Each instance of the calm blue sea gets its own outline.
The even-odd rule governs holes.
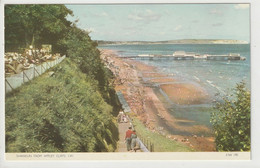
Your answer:
[[[232,61],[198,60],[137,60],[147,64],[157,67],[159,71],[173,76],[184,82],[191,82],[204,88],[213,98],[216,93],[223,95],[231,91],[229,90],[235,87],[237,82],[245,81],[248,89],[250,89],[251,82],[250,77],[250,44],[155,44],[151,45],[114,45],[100,46],[100,48],[117,50],[120,56],[135,56],[139,54],[172,54],[176,51],[180,51],[193,52],[201,54],[215,54],[217,55],[233,53],[238,53],[247,59],[244,61],[240,60]],[[177,105],[173,102],[169,109],[175,117],[196,120],[198,124],[210,125],[209,121],[212,104],[211,103],[200,105],[195,105],[183,106]]]

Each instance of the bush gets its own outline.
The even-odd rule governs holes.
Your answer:
[[[229,95],[231,96],[224,97],[222,102],[217,102],[215,108],[217,111],[212,113],[211,120],[215,134],[215,138],[216,146],[218,151],[250,151],[250,92],[245,88],[245,84],[246,83],[242,82],[238,84],[234,90],[234,95]]]
[[[58,52],[65,53],[70,59],[52,69],[55,75],[50,77],[46,74],[22,86],[6,96],[6,152],[61,152],[114,151],[116,148],[116,142],[118,139],[118,130],[113,117],[117,115],[121,107],[114,89],[110,84],[112,74],[103,64],[100,58],[100,53],[97,47],[97,43],[91,40],[87,32],[78,28],[65,18],[69,15],[74,15],[65,5],[5,5],[5,35],[6,51],[18,50],[21,48],[27,47],[31,44],[40,47],[42,43],[51,44],[54,52]]]
[[[118,138],[118,132],[115,120],[112,115],[113,111],[111,106],[106,103],[99,92],[93,87],[94,83],[86,79],[86,77],[77,67],[73,62],[66,60],[51,70],[55,73],[51,77],[46,74],[21,87],[15,94],[6,98],[6,151],[9,152],[100,152],[115,151]]]
[[[111,105],[114,109],[113,115],[116,116],[121,108],[121,106],[113,86],[110,85],[110,81],[113,77],[112,72],[107,68],[106,68],[101,60],[99,50],[96,48],[98,44],[90,39],[88,32],[85,31],[78,28],[74,25],[71,29],[67,36],[66,40],[64,41],[64,45],[67,46],[67,56],[76,63],[80,70],[91,80],[95,80],[97,83],[97,89],[100,93],[106,102]]]

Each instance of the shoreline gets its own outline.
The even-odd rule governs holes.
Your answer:
[[[211,134],[211,130],[207,127],[203,125],[184,125],[179,123],[192,123],[195,121],[183,119],[178,119],[171,115],[163,102],[159,99],[154,90],[151,86],[156,85],[168,96],[170,100],[180,105],[199,104],[204,102],[210,97],[203,89],[189,83],[181,84],[173,84],[179,80],[172,77],[170,77],[157,71],[156,67],[150,66],[134,60],[126,59],[122,59],[117,55],[116,51],[105,49],[101,49],[101,57],[105,64],[113,73],[115,77],[113,82],[116,91],[121,91],[125,98],[131,109],[132,113],[136,114],[138,119],[143,122],[146,127],[150,130],[164,135],[168,138],[185,144],[198,151],[215,151],[214,137],[209,137],[199,136],[199,134]],[[180,134],[170,134],[167,128],[173,129],[179,132],[183,132]],[[162,84],[166,82],[170,84]]]
[[[177,39],[175,40],[155,41],[106,41],[98,40],[96,41],[100,44],[98,45],[144,45],[149,44],[147,45],[156,44],[193,44],[239,44],[250,44],[250,42],[242,40],[226,39]]]

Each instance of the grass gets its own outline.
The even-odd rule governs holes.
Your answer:
[[[81,73],[77,65],[68,59],[66,59],[60,64],[55,66],[49,70],[54,72],[51,77],[46,73],[25,84],[18,88],[13,92],[6,96],[5,109],[6,152],[110,152],[115,151],[118,138],[118,130],[112,114],[113,110],[111,106],[105,102],[101,94],[96,88],[98,87],[95,81],[89,79],[85,74]]]
[[[182,143],[171,140],[160,134],[152,131],[145,127],[139,119],[133,117],[133,124],[138,136],[141,138],[149,139],[149,143],[150,142],[154,144],[154,152],[188,152],[195,151]]]

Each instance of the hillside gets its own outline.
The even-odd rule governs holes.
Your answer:
[[[97,41],[99,45],[116,45],[133,44],[248,44],[248,42],[247,41],[235,40],[231,40],[225,39],[227,40],[219,39],[182,39],[180,40],[159,41],[101,41]]]
[[[42,44],[48,44],[52,46],[52,53],[59,53],[64,54],[68,57],[61,63],[48,71],[52,73],[46,73],[14,90],[6,95],[5,104],[6,152],[111,152],[116,150],[116,143],[118,140],[118,132],[117,125],[114,121],[121,107],[115,92],[113,85],[111,85],[113,78],[113,74],[105,67],[100,58],[100,53],[95,42],[91,40],[89,33],[77,27],[76,24],[67,20],[67,16],[74,14],[64,5],[27,5],[21,4],[17,5],[5,5],[5,52],[18,52],[22,55],[27,52],[30,47],[36,50],[41,48]]]
[[[14,92],[6,97],[6,152],[92,152],[96,151],[109,152],[115,151],[118,138],[118,131],[113,115],[113,108],[105,102],[101,95],[97,90],[95,84],[83,74],[73,62],[67,59],[65,61],[51,69],[47,73],[24,85]]]

